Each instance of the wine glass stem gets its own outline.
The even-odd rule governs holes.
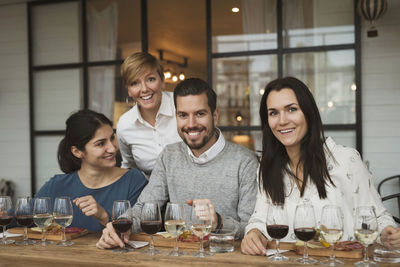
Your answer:
[[[2,237],[3,243],[5,243],[7,238],[6,235],[6,226],[3,226],[3,239]]]
[[[308,251],[307,242],[304,242],[304,250],[303,257],[305,260],[308,259]]]
[[[123,244],[123,248],[125,248],[124,235],[122,232],[120,235],[120,238]]]
[[[65,243],[66,241],[65,231],[65,227],[62,227],[62,243]]]
[[[364,261],[364,262],[368,262],[368,253],[367,246],[363,246]]]
[[[27,241],[28,239],[27,227],[24,227],[24,241]]]
[[[149,250],[153,251],[154,249],[154,243],[153,236],[151,233],[150,238],[150,245]]]
[[[43,227],[42,229],[42,239],[41,240],[42,244],[44,244],[46,240],[45,231]]]
[[[202,236],[200,239],[200,253],[203,254],[204,253],[203,238]]]
[[[174,250],[175,253],[178,253],[178,235],[175,239]]]
[[[334,246],[336,244],[332,243],[334,244],[331,244],[331,250],[330,261],[333,262],[335,261]]]
[[[276,256],[280,256],[279,248],[280,242],[280,240],[278,239],[276,239]]]

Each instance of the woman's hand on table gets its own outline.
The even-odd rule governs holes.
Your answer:
[[[96,247],[101,249],[112,248],[118,246],[122,248],[124,247],[124,244],[117,233],[116,232],[111,222],[109,222],[103,230],[102,235],[99,240],[96,244]],[[123,234],[125,244],[129,241],[130,232],[132,232],[129,230]]]
[[[266,253],[267,239],[258,229],[252,229],[246,234],[241,243],[241,249],[242,253],[250,255],[265,255]]]
[[[391,226],[387,226],[382,230],[381,235],[381,240],[384,246],[390,249],[400,249],[400,228],[398,228]]]
[[[109,216],[108,214],[102,206],[97,203],[93,196],[89,195],[73,199],[73,202],[77,207],[81,209],[82,213],[83,213],[87,216],[92,216],[98,220],[102,225],[106,225],[106,224],[109,220]]]

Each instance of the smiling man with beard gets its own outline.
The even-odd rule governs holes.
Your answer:
[[[216,107],[216,95],[212,88],[203,80],[196,78],[190,78],[177,85],[174,91],[174,101],[176,109],[176,115],[178,132],[183,141],[166,146],[158,158],[148,184],[139,197],[137,204],[133,208],[133,232],[140,232],[140,214],[143,203],[156,201],[162,206],[168,201],[178,203],[186,203],[186,214],[190,214],[190,205],[201,202],[209,204],[213,213],[212,230],[229,227],[235,229],[237,239],[243,238],[244,229],[253,211],[257,192],[257,184],[256,179],[257,175],[258,161],[254,153],[248,149],[225,140],[221,132],[216,126],[218,119],[218,111]],[[96,246],[100,248],[109,248],[124,245],[109,222]],[[124,242],[128,241],[129,233],[126,233]]]

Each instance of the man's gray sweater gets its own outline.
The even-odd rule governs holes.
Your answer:
[[[244,229],[254,209],[257,190],[257,176],[258,160],[253,152],[241,146],[226,141],[224,148],[215,158],[203,164],[194,163],[191,159],[188,153],[188,149],[186,143],[180,142],[166,146],[159,156],[150,178],[149,183],[142,192],[133,208],[134,222],[133,228],[135,232],[140,231],[140,225],[139,221],[141,209],[143,203],[153,201],[158,201],[160,205],[164,205],[167,201],[181,203],[186,203],[187,200],[206,198],[211,199],[217,212],[222,216],[224,228],[228,226],[234,227],[236,234],[236,238],[242,238],[244,234]],[[186,216],[190,216],[190,206],[185,205],[186,212]]]

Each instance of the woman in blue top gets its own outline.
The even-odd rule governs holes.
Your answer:
[[[53,203],[56,197],[63,196],[68,196],[73,200],[74,216],[71,227],[82,227],[92,231],[101,231],[110,219],[114,200],[129,200],[133,207],[138,197],[147,183],[147,179],[136,169],[123,169],[116,166],[116,159],[117,145],[111,121],[102,114],[89,110],[80,110],[69,117],[66,122],[66,133],[58,148],[58,160],[60,168],[65,174],[56,175],[44,184],[35,197],[50,197]]]

